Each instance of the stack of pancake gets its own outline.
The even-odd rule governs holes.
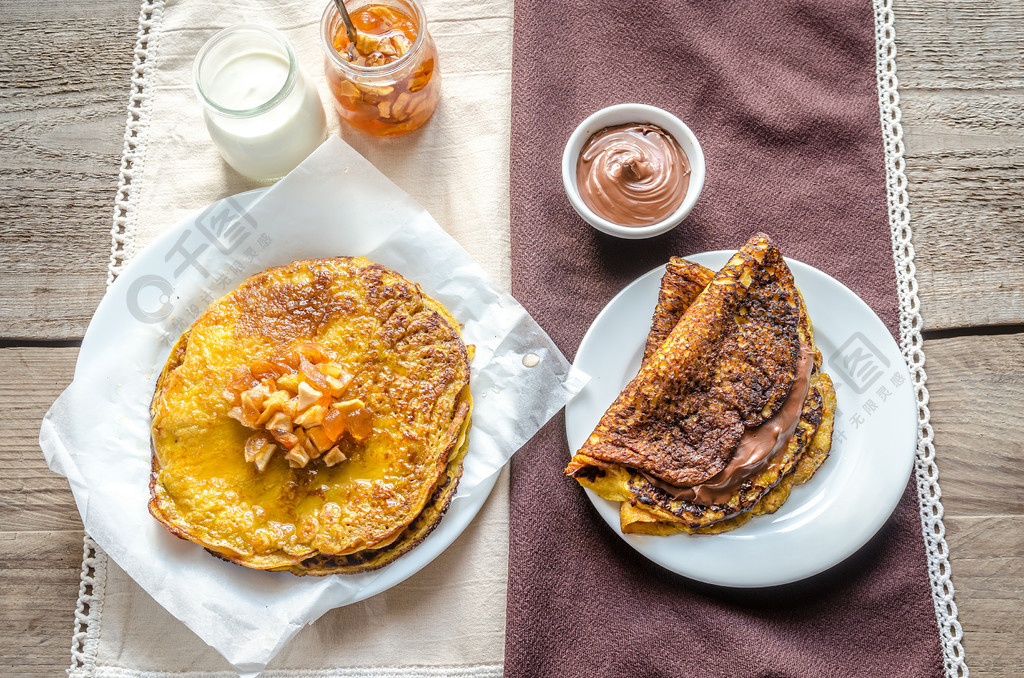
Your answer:
[[[680,533],[719,533],[738,527],[754,515],[775,512],[788,497],[793,486],[809,479],[829,454],[836,397],[830,378],[823,371],[805,304],[781,253],[765,234],[755,234],[718,273],[676,257],[667,266],[639,374],[621,392],[567,468],[565,473],[606,499],[620,502],[621,531],[661,535]]]
[[[151,407],[153,454],[150,513],[173,534],[201,545],[218,556],[251,568],[307,574],[351,573],[382,567],[420,543],[440,520],[456,490],[466,449],[472,403],[469,384],[472,347],[463,344],[458,323],[444,307],[403,276],[364,258],[337,258],[296,262],[262,272],[210,306],[178,341],[159,379]],[[351,416],[347,433],[339,416]]]

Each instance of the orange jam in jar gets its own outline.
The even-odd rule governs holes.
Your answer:
[[[441,83],[436,47],[427,30],[424,12],[417,0],[349,0],[346,5],[357,32],[357,40],[353,45],[332,1],[325,10],[321,24],[321,36],[325,54],[325,74],[340,117],[357,129],[378,137],[397,136],[419,128],[431,117],[439,101]]]

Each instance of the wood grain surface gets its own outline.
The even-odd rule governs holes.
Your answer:
[[[1,8],[3,50],[0,59],[0,261],[0,331],[5,339],[80,339],[105,287],[112,218],[127,111],[129,81],[139,2],[126,0],[61,3],[58,21],[51,6],[29,0],[5,0]],[[60,30],[61,24],[75,28]]]
[[[1001,324],[1024,325],[1024,125],[1024,2],[1013,0],[983,2],[964,0],[918,0],[895,3],[897,54],[912,224],[917,253],[916,264],[925,329],[931,330]]]
[[[928,385],[956,597],[971,675],[1007,678],[1024,675],[1024,594],[1024,436],[1016,423],[1024,404],[1024,66],[1024,0],[988,2],[910,0],[895,4],[899,73],[918,278],[925,322]],[[37,442],[42,414],[72,378],[79,340],[103,291],[138,4],[127,0],[61,3],[62,19],[75,30],[57,27],[51,5],[23,0],[5,0],[0,10],[4,33],[0,72],[0,368],[0,411],[5,416],[0,452],[0,676],[58,676],[67,668],[81,557],[81,523],[66,481],[47,469]]]

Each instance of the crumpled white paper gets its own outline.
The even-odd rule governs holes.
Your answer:
[[[257,675],[293,635],[329,610],[369,597],[411,576],[447,547],[477,514],[504,463],[585,385],[587,377],[573,369],[543,330],[509,294],[501,290],[425,210],[340,139],[333,136],[288,176],[272,187],[221,200],[163,235],[134,258],[104,296],[83,341],[73,381],[44,417],[39,441],[51,469],[68,477],[86,530],[120,566],[169,611],[225,657],[243,676]],[[256,272],[297,259],[364,255],[418,283],[464,324],[464,340],[476,346],[471,379],[474,409],[468,452],[456,497],[436,530],[422,544],[383,569],[362,574],[307,577],[250,570],[215,558],[196,545],[174,537],[147,513],[151,464],[149,405],[157,378],[175,340],[210,303]]]

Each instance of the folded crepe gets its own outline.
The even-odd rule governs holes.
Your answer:
[[[662,534],[681,532],[721,532],[738,526],[754,515],[778,510],[793,485],[807,480],[829,453],[835,401],[831,380],[820,371],[821,355],[814,346],[812,329],[802,298],[781,255],[765,234],[753,236],[718,273],[675,257],[667,267],[640,371],[621,393],[566,469],[566,473],[604,498],[621,502],[622,531]]]

